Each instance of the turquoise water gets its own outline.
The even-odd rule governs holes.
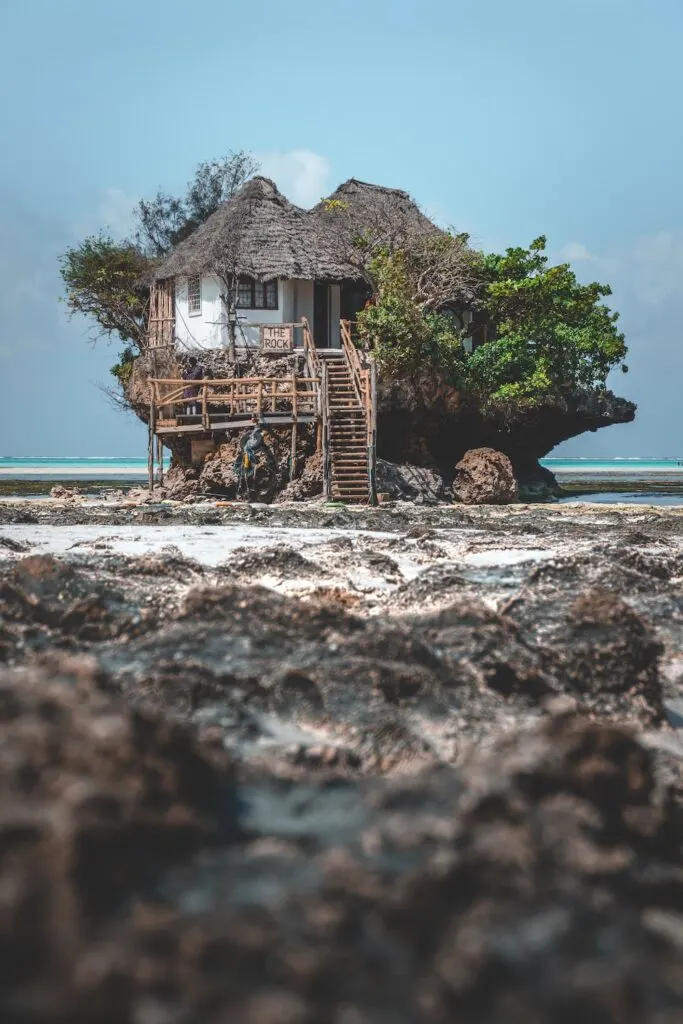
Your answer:
[[[145,475],[147,471],[147,458],[81,458],[13,457],[0,457],[0,475],[7,477],[35,478],[64,475],[95,479],[103,477],[122,478]],[[546,458],[541,463],[556,474],[578,476],[608,473],[624,473],[635,479],[652,474],[683,474],[683,460],[671,459],[568,459]],[[168,466],[168,456],[164,462]]]
[[[599,459],[571,459],[547,458],[540,462],[554,473],[570,473],[578,475],[600,473],[627,473],[637,479],[641,474],[660,473],[683,473],[683,459],[653,459],[631,458]]]
[[[62,458],[58,459],[42,457],[0,457],[0,475],[7,477],[16,476],[26,478],[44,476],[77,475],[83,478],[97,479],[103,476],[117,478],[147,474],[147,458]],[[169,461],[167,456],[164,462],[167,466]]]
[[[594,501],[607,504],[620,503],[675,505],[683,505],[683,460],[671,459],[562,459],[546,458],[541,463],[555,473],[560,483],[587,481],[588,487],[579,496],[561,499],[565,501]],[[81,484],[91,481],[108,481],[113,484],[140,483],[147,478],[147,458],[83,458],[9,457],[0,457],[0,481],[5,481],[5,494],[21,493],[21,481],[39,481],[46,495],[55,480],[72,480]],[[639,489],[632,493],[604,491],[604,482],[611,477],[615,481],[639,484]],[[587,493],[591,479],[596,485],[600,480],[603,485],[602,493]],[[15,480],[17,491],[12,491]]]

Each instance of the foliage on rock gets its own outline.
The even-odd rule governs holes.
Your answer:
[[[110,372],[115,378],[124,391],[130,382],[132,376],[136,354],[131,347],[126,347],[119,355],[119,361],[110,368]]]
[[[544,236],[534,241],[529,248],[510,248],[503,254],[479,255],[468,249],[466,236],[447,235],[425,240],[413,250],[384,250],[374,257],[370,267],[375,285],[375,301],[359,314],[359,333],[363,342],[373,346],[381,366],[397,373],[434,369],[447,379],[478,398],[532,402],[546,396],[604,388],[609,371],[623,362],[626,352],[625,339],[617,327],[618,316],[600,301],[611,294],[610,287],[598,283],[580,284],[569,265],[548,266]],[[470,306],[487,322],[491,339],[468,354],[463,343],[469,328],[457,325],[452,314]]]
[[[460,334],[446,315],[421,306],[417,300],[415,279],[411,271],[413,267],[408,256],[401,250],[392,253],[385,248],[371,261],[370,270],[375,283],[375,300],[357,315],[360,338],[374,347],[380,366],[391,372],[417,371],[431,364],[444,370],[454,383],[460,382],[460,371],[464,366],[464,352]]]
[[[486,286],[485,310],[495,326],[496,340],[479,348],[469,360],[468,371],[472,386],[501,398],[528,398],[553,392],[602,388],[611,369],[623,362],[626,354],[625,341],[617,326],[618,314],[612,312],[600,301],[611,294],[610,286],[595,283],[581,285],[568,264],[548,266],[545,237],[540,237],[527,249],[510,247],[504,255],[490,255],[485,258]]]

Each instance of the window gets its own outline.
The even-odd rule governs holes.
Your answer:
[[[188,278],[188,311],[190,315],[196,315],[201,313],[202,306],[201,289],[201,279],[199,275]]]
[[[240,278],[238,285],[238,289],[237,304],[238,308],[253,308],[253,296],[252,294],[254,282],[250,279]]]
[[[251,278],[241,277],[238,284],[237,307],[244,309],[257,309],[278,310],[278,283],[276,279],[263,282],[258,282]]]

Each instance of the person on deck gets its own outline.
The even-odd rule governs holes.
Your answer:
[[[198,362],[197,357],[191,356],[188,362],[188,368],[182,375],[182,380],[197,381],[204,379],[204,368]],[[188,399],[196,399],[199,394],[199,386],[187,387],[183,392],[183,398]],[[190,416],[199,414],[199,404],[195,401],[191,401],[186,406],[186,415]]]

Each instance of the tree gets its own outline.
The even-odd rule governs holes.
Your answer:
[[[373,344],[380,362],[398,373],[431,368],[481,400],[511,399],[529,403],[548,395],[605,388],[607,375],[626,355],[625,339],[617,326],[618,316],[600,301],[612,293],[608,286],[596,283],[581,285],[569,265],[548,266],[544,236],[534,241],[528,249],[511,248],[501,255],[472,254],[465,236],[447,235],[416,241],[411,249],[380,252],[369,265],[377,286],[375,302],[358,316],[361,338]],[[465,328],[457,328],[442,314],[466,305],[480,310],[492,329],[493,338],[468,355],[463,348]]]
[[[107,234],[102,233],[87,238],[77,246],[67,250],[60,260],[60,272],[66,287],[66,303],[71,315],[80,313],[95,322],[95,338],[116,335],[126,344],[131,344],[140,352],[145,345],[148,292],[143,280],[149,268],[149,261],[132,242],[117,243]]]
[[[141,251],[151,257],[161,257],[186,238],[240,188],[258,169],[258,164],[248,152],[241,151],[231,153],[220,159],[199,164],[193,180],[188,183],[184,197],[176,197],[160,191],[152,201],[141,200],[136,210],[137,225],[135,235],[135,242]]]
[[[464,355],[461,334],[447,317],[435,310],[433,304],[420,301],[421,274],[416,274],[415,268],[420,266],[420,258],[400,250],[393,252],[383,250],[377,254],[368,267],[376,286],[375,300],[356,316],[360,338],[373,346],[380,365],[391,372],[419,372],[431,367],[436,368],[454,383],[460,383]]]
[[[152,201],[141,200],[135,211],[136,223],[133,238],[117,242],[104,232],[86,238],[77,245],[66,250],[60,260],[60,270],[66,291],[66,303],[71,315],[82,314],[94,324],[93,339],[118,337],[125,347],[111,371],[123,393],[131,374],[133,356],[146,348],[149,289],[147,281],[154,262],[185,238],[236,192],[258,168],[250,154],[241,151],[231,153],[220,159],[200,164],[181,198],[159,191]],[[111,396],[120,401],[119,393]]]
[[[407,276],[415,304],[425,313],[439,312],[445,309],[470,308],[475,304],[482,285],[482,256],[470,247],[468,234],[445,232],[434,235],[419,235],[411,237],[404,256]]]
[[[495,340],[477,349],[468,362],[468,372],[472,385],[501,398],[533,398],[549,392],[559,393],[579,389],[604,389],[609,371],[623,362],[627,351],[624,337],[617,327],[618,316],[600,301],[611,294],[610,286],[597,283],[581,285],[568,264],[548,266],[545,237],[541,236],[527,248],[510,248],[502,255],[489,255],[483,260],[486,283],[484,308],[495,329]]]

